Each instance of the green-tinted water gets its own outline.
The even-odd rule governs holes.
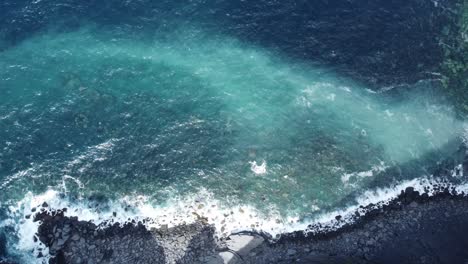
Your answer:
[[[7,170],[3,170],[2,200],[21,199],[26,191],[41,193],[50,187],[61,190],[65,180],[68,192],[84,194],[98,194],[113,198],[135,194],[153,197],[154,201],[175,193],[184,196],[204,188],[226,203],[242,201],[261,210],[266,203],[278,208],[285,216],[292,213],[309,214],[311,206],[333,207],[348,195],[360,190],[370,183],[389,184],[389,177],[383,177],[385,169],[436,154],[441,157],[456,150],[448,144],[460,135],[461,123],[455,120],[449,108],[434,103],[437,98],[429,82],[423,83],[403,100],[391,93],[373,93],[360,84],[334,74],[332,69],[285,59],[280,54],[242,43],[234,39],[190,29],[179,30],[169,35],[158,35],[145,39],[130,39],[106,30],[89,27],[74,32],[42,34],[0,53],[1,117],[3,157]],[[422,166],[428,165],[422,161],[416,165],[404,168],[402,178],[421,177]]]

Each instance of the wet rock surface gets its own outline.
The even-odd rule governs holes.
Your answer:
[[[407,188],[398,198],[382,208],[369,211],[353,223],[331,232],[320,232],[306,237],[303,233],[298,232],[284,235],[279,241],[273,244],[259,246],[253,250],[256,256],[245,259],[246,263],[468,263],[468,199],[461,195],[453,194],[450,190],[445,190],[433,197],[428,197],[426,193],[421,195],[412,188]]]
[[[426,193],[421,194],[409,187],[396,199],[381,207],[368,206],[366,215],[359,216],[357,212],[355,221],[336,230],[312,232],[306,235],[302,232],[284,234],[278,241],[273,241],[264,234],[245,232],[235,234],[223,239],[217,239],[214,227],[203,221],[171,228],[147,229],[142,222],[132,222],[121,225],[117,223],[107,227],[100,226],[72,217],[64,216],[64,211],[47,212],[42,210],[34,216],[41,223],[35,238],[48,247],[51,257],[48,263],[209,263],[213,264],[222,263],[236,264],[241,263],[468,263],[468,197],[443,188],[437,195],[430,197]],[[310,226],[310,232],[318,226]],[[40,252],[39,258],[45,256]],[[338,218],[335,224],[342,220]]]
[[[132,222],[122,225],[118,223],[102,229],[90,222],[80,221],[75,217],[65,217],[63,211],[56,211],[52,213],[41,212],[34,219],[42,222],[38,230],[37,237],[48,248],[51,257],[48,263],[182,263],[200,263],[201,260],[214,254],[216,246],[214,238],[214,228],[201,223],[177,226],[173,228],[165,228],[148,230],[141,222],[136,223]]]

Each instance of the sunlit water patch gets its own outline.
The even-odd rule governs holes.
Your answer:
[[[436,90],[430,82],[422,82],[402,99],[391,91],[380,93],[371,92],[361,84],[337,75],[330,68],[289,60],[280,54],[243,43],[231,38],[189,29],[182,29],[168,35],[156,35],[151,39],[139,40],[123,37],[108,30],[90,27],[75,32],[63,33],[50,32],[27,40],[0,53],[0,145],[1,151],[0,184],[2,208],[18,208],[18,202],[24,203],[43,193],[54,196],[44,199],[57,206],[79,207],[89,199],[108,205],[97,211],[76,214],[98,219],[109,217],[129,199],[132,215],[154,216],[169,222],[180,223],[197,215],[204,216],[217,225],[221,235],[235,230],[252,228],[274,233],[285,229],[286,224],[297,223],[303,225],[326,214],[356,204],[356,199],[370,186],[383,188],[401,180],[409,180],[431,174],[429,167],[454,153],[463,140],[463,124],[455,119],[450,107],[440,103]],[[174,220],[162,217],[159,210],[153,208],[163,208]],[[221,219],[225,214],[230,217],[221,224]],[[117,215],[128,217],[123,210]],[[11,212],[12,218],[22,215]]]

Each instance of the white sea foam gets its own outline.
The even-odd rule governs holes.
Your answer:
[[[263,174],[265,174],[267,171],[266,165],[266,161],[263,161],[261,165],[258,165],[256,161],[252,161],[248,163],[251,165],[251,171],[258,175]]]
[[[430,112],[409,100],[407,104],[391,106],[386,110],[387,104],[382,105],[379,101],[361,95],[356,85],[343,86],[330,75],[330,81],[317,81],[322,74],[313,69],[307,69],[307,75],[296,73],[288,66],[274,67],[270,65],[281,65],[262,52],[241,48],[233,41],[196,42],[188,53],[186,45],[167,50],[164,42],[152,45],[138,44],[122,41],[119,45],[98,41],[93,33],[77,32],[55,38],[45,37],[24,43],[12,52],[15,61],[32,50],[45,58],[56,58],[58,48],[71,43],[70,50],[77,55],[71,57],[84,66],[91,65],[98,68],[108,62],[109,58],[117,54],[122,58],[150,60],[156,65],[163,64],[173,69],[181,68],[196,75],[214,91],[229,95],[224,103],[232,110],[233,122],[226,125],[231,130],[236,121],[243,121],[255,128],[253,132],[261,132],[266,123],[272,132],[286,126],[290,120],[289,115],[274,115],[263,109],[270,109],[270,102],[276,100],[257,100],[264,96],[260,92],[251,97],[252,87],[277,86],[276,80],[287,80],[283,83],[288,89],[288,94],[294,95],[298,104],[308,108],[306,114],[322,116],[320,111],[323,107],[329,132],[342,129],[334,123],[347,124],[349,120],[354,124],[363,124],[352,128],[362,132],[384,150],[394,160],[404,162],[416,155],[407,155],[413,150],[422,154],[442,146],[458,132],[450,114],[444,120],[442,114],[437,114],[438,108]],[[175,195],[163,203],[152,201],[149,197],[136,195],[123,197],[109,203],[107,209],[96,208],[84,199],[72,201],[62,197],[55,189],[40,195],[29,194],[18,204],[10,207],[10,219],[0,224],[13,226],[20,239],[15,248],[23,252],[29,252],[39,246],[32,241],[32,235],[37,229],[37,224],[23,217],[31,212],[31,208],[47,202],[52,210],[68,207],[67,216],[77,216],[82,220],[90,220],[98,224],[108,220],[122,222],[131,219],[153,218],[151,225],[156,227],[164,225],[172,226],[192,222],[202,217],[215,225],[219,236],[238,231],[255,229],[274,235],[297,230],[304,230],[311,222],[334,223],[337,213],[347,219],[362,204],[383,202],[394,197],[407,186],[424,186],[424,180],[412,180],[390,188],[369,191],[359,197],[354,205],[334,212],[322,213],[313,201],[306,201],[315,212],[316,216],[305,219],[293,212],[284,216],[273,204],[261,211],[245,201],[235,201],[226,205],[207,190],[201,190],[197,193],[183,196]],[[68,175],[68,170],[85,173],[93,162],[108,159],[117,140],[111,140],[88,148],[85,152],[73,157],[65,167],[62,188],[66,192],[69,184],[77,184],[79,188],[87,188],[79,180]],[[380,170],[372,168],[368,171],[357,172],[345,177],[345,182],[352,178],[361,179],[375,175]],[[254,174],[267,174],[266,161],[259,165],[253,160],[250,168]],[[429,143],[425,137],[418,137],[428,129],[435,134],[437,141],[431,138]],[[177,123],[176,126],[195,126],[202,122],[201,118],[184,123]],[[56,64],[54,60],[49,71],[62,71],[62,65]],[[248,104],[257,106],[247,116],[244,109]],[[261,116],[267,120],[261,124],[255,116],[260,113],[269,113]],[[253,53],[247,63],[237,58],[247,58],[241,54]],[[271,109],[281,113],[286,106],[282,104]],[[12,180],[33,175],[20,173],[13,176]],[[61,58],[72,66],[77,63],[65,56]],[[239,138],[252,137],[250,130]],[[345,139],[355,140],[353,131]],[[334,114],[342,119],[329,118],[328,114]],[[258,78],[256,68],[265,73]],[[201,170],[197,173],[203,177],[209,177]],[[463,138],[468,142],[468,127]],[[284,176],[290,183],[295,178]],[[122,113],[123,117],[130,117],[131,113]],[[89,56],[99,59],[88,62]],[[259,139],[265,138],[264,134],[258,133]],[[462,184],[460,188],[468,189],[468,185]],[[335,100],[333,104],[326,100],[331,93],[329,100]],[[167,103],[175,102],[172,97]],[[59,104],[53,110],[62,108]],[[408,145],[414,148],[407,151]],[[237,72],[242,67],[245,71]],[[275,170],[272,163],[270,170]],[[405,115],[413,112],[413,116]],[[142,81],[142,87],[147,85]],[[275,94],[280,99],[281,94]],[[74,47],[81,47],[75,51]]]
[[[28,177],[34,174],[32,173],[35,172],[36,168],[34,166],[29,168],[28,169],[22,170],[11,175],[4,179],[0,185],[0,190],[7,188],[12,182],[20,178],[24,177]]]
[[[366,171],[355,172],[349,173],[344,173],[341,177],[341,181],[345,184],[349,184],[349,183],[351,179],[358,180],[363,178],[370,177],[377,175],[382,172],[383,172],[388,168],[382,160],[379,165],[374,165],[370,170]]]
[[[68,192],[67,185],[67,181],[71,181],[77,185],[79,187],[77,188],[83,189],[85,187],[83,183],[79,180],[74,177],[68,175],[64,175],[62,178],[62,187],[64,191],[64,192]]]
[[[40,195],[35,195],[28,193],[24,199],[9,208],[9,220],[5,221],[0,224],[13,227],[19,239],[14,248],[19,252],[23,252],[28,263],[34,260],[30,255],[32,251],[36,255],[41,246],[33,241],[32,236],[37,230],[38,224],[29,219],[25,219],[25,216],[31,214],[31,208],[40,207],[45,201],[48,205],[47,210],[67,208],[66,216],[77,216],[80,220],[91,221],[98,225],[106,221],[124,223],[130,219],[141,220],[149,217],[154,220],[146,226],[156,228],[166,225],[170,227],[187,223],[191,223],[201,218],[206,218],[210,224],[215,224],[219,236],[225,236],[233,232],[248,230],[263,230],[275,234],[287,231],[284,224],[297,221],[297,217],[282,217],[279,212],[272,206],[270,211],[266,216],[250,205],[225,206],[208,191],[202,190],[198,193],[181,197],[174,197],[166,201],[164,205],[156,206],[152,205],[147,196],[126,196],[108,204],[108,210],[100,210],[90,205],[90,201],[84,200],[71,201],[61,197],[60,193],[54,190],[50,190]],[[115,211],[116,217],[112,216]]]
[[[373,204],[377,208],[395,198],[407,187],[414,187],[416,191],[423,192],[425,188],[429,188],[429,196],[434,194],[430,187],[436,184],[444,185],[441,181],[431,178],[417,178],[419,179],[408,180],[387,188],[380,188],[366,191],[356,199],[354,205],[334,211],[322,213],[317,212],[316,216],[309,218],[301,218],[298,214],[281,215],[275,206],[271,205],[267,214],[261,212],[251,205],[239,203],[234,206],[227,205],[215,198],[213,194],[206,190],[202,190],[195,194],[187,195],[182,197],[174,196],[161,205],[155,206],[144,196],[126,196],[115,201],[109,202],[107,210],[97,209],[89,204],[90,202],[84,199],[73,201],[61,197],[59,192],[51,190],[39,195],[28,194],[17,204],[9,207],[9,219],[1,222],[0,226],[9,226],[13,227],[19,239],[14,248],[19,252],[23,253],[28,262],[36,261],[31,255],[37,253],[41,246],[33,241],[32,236],[37,230],[38,224],[29,219],[25,219],[25,216],[31,214],[31,208],[40,207],[43,202],[48,202],[48,210],[67,208],[66,216],[77,216],[80,220],[91,221],[96,224],[117,222],[123,223],[131,219],[140,220],[148,218],[152,219],[146,226],[156,228],[166,225],[170,227],[182,224],[191,223],[201,218],[205,219],[216,227],[218,237],[241,231],[259,231],[268,233],[273,236],[278,236],[283,233],[304,230],[308,232],[315,232],[320,230],[307,230],[310,224],[318,223],[335,229],[352,220],[352,217],[357,210],[363,212],[359,205],[366,205]],[[455,187],[455,191],[468,193],[468,183],[466,182]],[[340,222],[334,218],[338,215],[343,216]],[[312,204],[314,211],[319,209]],[[116,217],[112,216],[115,211]]]
[[[0,115],[0,120],[5,120],[10,118],[11,117],[15,114],[15,111],[11,111],[11,112],[5,115],[1,116]]]
[[[89,166],[90,162],[85,162],[90,160],[93,161],[102,161],[107,159],[107,154],[112,152],[115,145],[115,143],[120,140],[112,138],[102,143],[92,146],[88,147],[88,149],[83,153],[77,156],[71,160],[68,164],[67,169],[70,169],[76,166],[80,166],[84,164],[80,170],[85,170],[87,166]]]
[[[452,171],[451,176],[454,177],[463,177],[464,175],[463,166],[462,164],[458,164]]]
[[[445,186],[449,186],[445,182],[431,177],[426,178],[419,178],[403,181],[390,187],[383,188],[379,188],[372,190],[365,191],[362,195],[358,196],[355,204],[346,208],[327,213],[325,213],[314,219],[313,223],[319,223],[327,229],[337,229],[352,221],[356,211],[361,213],[361,215],[366,212],[360,207],[362,206],[366,207],[372,204],[372,208],[379,208],[394,199],[404,190],[409,187],[413,187],[416,192],[424,193],[426,188],[428,196],[433,196],[437,191],[432,188],[434,185]],[[460,193],[468,194],[468,182],[464,182],[464,183],[454,186],[454,190]],[[322,230],[306,230],[306,234],[308,232],[313,233]],[[343,217],[338,221],[334,218],[338,215]],[[302,225],[292,225],[292,230],[299,226],[304,226]],[[301,231],[305,229],[297,229]]]
[[[74,169],[78,170],[80,173],[84,173],[92,166],[93,162],[97,162],[106,160],[111,153],[116,143],[121,139],[112,138],[102,143],[92,146],[88,147],[84,153],[81,153],[70,160],[66,166],[63,171],[66,173],[70,173]],[[80,185],[81,183],[77,184],[82,188]],[[65,177],[71,178],[66,175]]]
[[[461,136],[462,138],[462,140],[466,147],[467,145],[468,147],[468,124],[466,121],[463,125],[463,131]]]
[[[331,101],[335,101],[336,95],[337,94],[332,93],[328,95],[327,98],[327,99]]]

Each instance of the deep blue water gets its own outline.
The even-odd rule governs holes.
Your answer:
[[[31,241],[32,221],[23,219],[31,207],[46,201],[54,208],[71,207],[70,213],[86,219],[104,220],[117,210],[122,218],[144,216],[174,218],[174,224],[193,218],[192,211],[209,216],[210,221],[227,232],[238,229],[253,229],[276,233],[316,221],[328,213],[356,205],[356,198],[378,188],[386,188],[432,176],[464,183],[463,178],[453,179],[451,170],[461,162],[460,153],[466,140],[466,124],[456,118],[450,103],[445,101],[433,73],[442,58],[436,37],[446,21],[441,12],[443,5],[428,1],[298,1],[286,3],[282,1],[37,1],[3,1],[0,5],[0,216],[2,231],[8,239],[4,254],[28,262],[36,245]]]

